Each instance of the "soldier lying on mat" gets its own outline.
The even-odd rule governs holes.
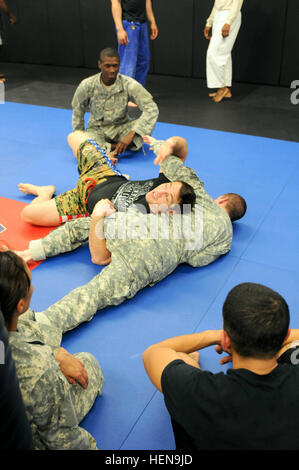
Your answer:
[[[183,164],[187,154],[187,144],[184,138],[173,137],[163,142],[152,139],[148,140],[157,155],[156,162],[161,165],[161,171],[171,180],[181,180],[192,186],[196,195],[196,204],[191,211],[181,214],[143,214],[132,207],[125,212],[115,212],[110,201],[101,201],[94,208],[91,217],[72,220],[53,231],[43,239],[30,241],[28,250],[19,253],[26,261],[43,259],[75,249],[89,240],[90,250],[93,262],[100,265],[108,265],[91,281],[80,289],[92,289],[93,295],[98,303],[98,310],[111,305],[117,305],[136,294],[140,289],[158,282],[174,271],[179,264],[186,263],[194,267],[205,266],[230,250],[233,235],[232,221],[239,219],[246,213],[246,203],[242,197],[232,193],[225,194],[214,200],[205,191],[202,183],[194,171]]]
[[[0,252],[0,303],[9,337],[9,342],[29,423],[31,427],[34,449],[39,450],[97,450],[97,444],[93,437],[79,425],[93,405],[96,398],[101,392],[104,380],[101,369],[96,359],[91,354],[84,352],[72,355],[60,346],[63,333],[74,328],[95,314],[98,307],[97,300],[86,286],[80,295],[80,299],[72,292],[43,312],[36,313],[29,307],[33,290],[31,274],[26,263],[12,251]]]
[[[108,199],[112,201],[116,209],[124,211],[134,203],[143,212],[154,212],[181,210],[184,204],[194,205],[195,195],[193,188],[186,182],[165,174],[161,167],[159,177],[143,181],[128,181],[126,177],[120,173],[107,157],[101,154],[101,150],[95,141],[87,140],[84,132],[78,131],[69,135],[68,139],[74,154],[78,159],[78,167],[80,174],[76,188],[52,198],[56,189],[53,185],[45,186],[38,186],[30,184],[19,184],[19,188],[23,193],[32,194],[37,196],[29,205],[24,208],[21,215],[24,221],[35,225],[50,226],[57,226],[70,219],[90,215],[98,201],[102,199]],[[145,137],[146,141],[151,138]]]

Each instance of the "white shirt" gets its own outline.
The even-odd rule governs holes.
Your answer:
[[[207,18],[206,26],[210,26],[210,28],[213,24],[213,21],[216,10],[229,10],[226,22],[227,24],[231,24],[236,17],[240,11],[243,3],[243,0],[215,0],[214,6],[212,11],[208,19]]]

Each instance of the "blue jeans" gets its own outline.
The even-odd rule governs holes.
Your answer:
[[[129,42],[127,46],[121,45],[118,46],[118,50],[120,57],[120,73],[136,79],[140,83],[145,87],[146,78],[150,63],[150,52],[148,34],[147,23],[131,22],[123,19],[123,26],[128,36]]]

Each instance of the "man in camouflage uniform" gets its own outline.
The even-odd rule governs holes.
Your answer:
[[[193,170],[183,164],[187,155],[187,145],[184,139],[176,137],[163,142],[148,140],[157,155],[155,163],[160,163],[161,170],[171,182],[178,179],[191,185],[196,193],[196,205],[189,214],[143,214],[131,206],[125,213],[117,212],[103,219],[103,233],[105,238],[106,248],[111,255],[111,262],[85,286],[81,288],[83,292],[91,292],[98,309],[119,304],[125,300],[133,297],[140,289],[158,282],[174,271],[179,264],[186,263],[194,267],[205,266],[230,250],[232,239],[232,221],[242,217],[246,209],[246,203],[240,196],[229,193],[214,200],[204,190],[203,184]],[[31,241],[28,250],[20,254],[26,261],[43,259],[76,249],[90,238],[91,218],[87,218],[72,220],[52,232],[43,239]],[[100,229],[96,224],[94,230]]]
[[[142,136],[152,133],[158,117],[158,108],[149,92],[142,87],[139,83],[130,77],[119,74],[120,61],[118,51],[108,48],[100,52],[98,66],[101,72],[82,81],[75,92],[72,102],[73,112],[72,123],[73,131],[79,130],[84,131],[85,127],[84,115],[90,109],[90,118],[86,129],[87,137],[96,140],[109,154],[112,147],[115,155],[122,153],[127,149],[138,150],[143,144]],[[132,99],[142,112],[138,119],[130,119],[128,112],[128,103]]]
[[[95,357],[88,353],[78,353],[72,356],[60,346],[63,333],[74,328],[83,322],[91,319],[98,309],[98,300],[92,290],[92,284],[76,289],[43,312],[36,313],[30,308],[19,316],[17,324],[17,329],[9,331],[9,341],[17,373],[28,420],[31,427],[34,450],[97,450],[97,444],[94,438],[85,430],[78,425],[90,410],[96,398],[101,392],[104,380],[101,369]]]

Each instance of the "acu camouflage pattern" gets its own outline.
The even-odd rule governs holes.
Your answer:
[[[34,446],[35,450],[97,450],[97,444],[93,437],[85,430],[78,425],[92,407],[96,398],[101,392],[104,379],[101,369],[96,359],[90,353],[79,353],[74,355],[83,362],[87,370],[89,379],[88,387],[84,390],[79,384],[70,385],[60,370],[58,363],[55,359],[64,332],[74,328],[84,321],[89,321],[96,312],[98,307],[98,302],[89,287],[85,286],[72,292],[43,312],[37,313],[30,309],[18,319],[18,331],[9,333],[9,339],[27,415],[32,431]]]
[[[225,211],[219,207],[205,191],[202,183],[193,170],[183,165],[179,158],[170,155],[161,165],[161,170],[170,181],[181,180],[193,185],[197,198],[197,205],[190,216],[162,214],[143,214],[132,206],[127,212],[123,213],[118,212],[104,219],[104,230],[107,246],[112,255],[112,262],[100,272],[91,282],[96,286],[92,295],[98,300],[98,310],[111,305],[117,305],[127,299],[132,297],[141,289],[149,285],[153,285],[169,275],[181,263],[187,263],[195,267],[207,265],[230,250],[232,239],[232,225],[229,217]],[[42,259],[75,249],[83,243],[87,242],[89,234],[90,218],[73,220],[53,231],[45,238],[30,243],[30,251],[35,260]],[[184,224],[186,216],[191,218],[191,224]],[[154,150],[157,151],[161,142],[155,144]],[[88,291],[90,282],[85,287]],[[189,228],[186,233],[185,227]],[[154,237],[152,227],[154,227]]]
[[[110,152],[112,143],[118,142],[120,138],[132,131],[136,133],[132,145],[131,150],[138,150],[143,144],[142,136],[152,134],[154,128],[158,117],[158,108],[149,92],[142,87],[139,83],[130,77],[118,74],[115,84],[109,87],[104,86],[101,81],[101,72],[83,80],[78,87],[74,95],[72,102],[73,112],[72,121],[73,131],[78,130],[85,131],[85,123],[84,116],[86,112],[90,111],[90,116],[86,130],[88,137],[97,141],[101,146],[105,146],[107,152]],[[128,112],[128,101],[134,101],[142,112],[140,117],[136,119],[130,119]]]
[[[171,156],[161,164],[161,171],[171,180],[182,180],[192,185],[196,193],[200,214],[200,225],[196,224],[196,207],[191,214],[192,222],[189,235],[184,232],[182,223],[176,224],[176,229],[171,228],[166,237],[163,222],[168,218],[172,221],[173,217],[166,214],[157,215],[141,213],[132,207],[126,213],[126,225],[130,236],[119,237],[119,231],[123,224],[124,213],[117,213],[105,218],[104,229],[107,245],[112,255],[112,262],[105,267],[87,284],[75,289],[46,311],[34,318],[34,314],[30,311],[20,319],[20,330],[11,341],[28,415],[32,423],[36,446],[47,446],[66,448],[74,447],[81,448],[96,446],[91,436],[79,428],[70,397],[70,387],[60,372],[54,358],[53,353],[60,343],[61,332],[75,327],[79,322],[91,320],[96,311],[112,305],[117,305],[134,296],[140,289],[158,282],[174,271],[180,263],[188,263],[192,266],[205,266],[229,251],[232,239],[232,224],[226,212],[221,209],[205,191],[202,183],[192,169],[185,167],[177,157]],[[70,221],[53,231],[43,239],[31,241],[30,250],[34,260],[43,259],[76,249],[89,240],[90,217]],[[92,400],[102,386],[95,380]],[[158,228],[153,238],[150,224],[158,224]],[[47,332],[50,327],[58,332],[52,336]],[[31,338],[44,344],[29,343]],[[157,142],[154,146],[156,152],[162,142]],[[58,409],[61,409],[61,421],[57,418]],[[197,232],[192,231],[193,227],[197,227]],[[196,242],[199,237],[200,243],[196,246]],[[96,361],[92,364],[96,370]]]

